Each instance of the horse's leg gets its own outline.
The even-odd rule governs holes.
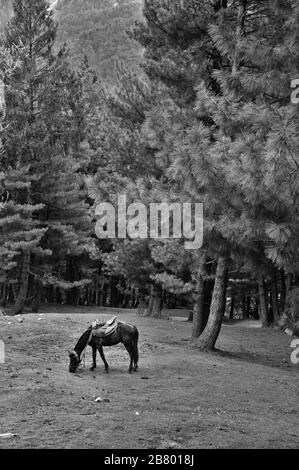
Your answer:
[[[136,372],[138,368],[139,353],[138,350],[138,344],[139,334],[137,329],[133,339],[132,346],[134,362],[134,369],[132,369]]]
[[[128,372],[131,373],[133,369],[133,351],[131,341],[129,342],[123,342],[124,345],[130,356],[130,364]]]
[[[103,349],[101,345],[99,345],[98,348],[98,350],[103,361],[105,366],[105,370],[108,374],[109,370],[109,366],[107,362],[104,354]]]
[[[92,347],[92,352],[93,364],[91,368],[90,369],[92,372],[96,367],[96,358],[97,348],[94,344]]]

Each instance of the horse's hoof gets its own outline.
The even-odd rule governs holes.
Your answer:
[[[109,369],[105,369],[105,373],[108,374],[109,373]]]
[[[95,367],[92,367],[88,370],[93,371],[95,370]]]
[[[130,370],[129,368],[128,373],[131,374],[132,372],[131,368]]]

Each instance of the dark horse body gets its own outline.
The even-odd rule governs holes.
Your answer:
[[[92,349],[93,364],[90,370],[94,370],[96,367],[96,356],[98,350],[104,363],[106,372],[109,372],[109,366],[106,360],[103,350],[103,346],[113,346],[121,343],[124,345],[130,356],[130,361],[129,372],[136,371],[138,367],[138,361],[139,357],[138,352],[138,342],[139,334],[137,328],[134,326],[118,321],[116,330],[110,335],[102,337],[97,336],[91,327],[86,331],[83,334],[78,341],[73,351],[69,353],[70,360],[69,369],[72,373],[76,371],[81,361],[81,356],[88,344]]]

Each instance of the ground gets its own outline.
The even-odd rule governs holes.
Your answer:
[[[140,317],[133,311],[80,309],[74,316],[74,309],[65,309],[60,313],[48,307],[43,314],[23,315],[23,323],[16,317],[0,317],[0,337],[6,345],[6,363],[0,366],[1,378],[0,433],[17,433],[16,437],[5,440],[0,438],[0,448],[144,448],[148,449],[185,448],[295,448],[299,446],[298,411],[298,367],[290,363],[290,338],[279,331],[265,331],[252,321],[223,326],[217,345],[219,353],[200,353],[189,342],[191,324],[173,318],[161,320]],[[89,371],[91,352],[89,347],[86,356],[86,366],[73,375],[68,373],[68,349],[72,349],[81,334],[95,318],[109,318],[116,314],[123,320],[136,325],[140,332],[140,367],[138,373],[128,374],[129,357],[122,345],[104,349],[111,372],[106,376],[101,359],[98,355],[98,368],[93,372]],[[96,402],[97,396],[106,401]]]

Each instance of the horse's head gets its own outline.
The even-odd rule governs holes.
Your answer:
[[[69,367],[69,372],[71,373],[75,373],[80,363],[81,362],[79,357],[76,351],[69,351],[69,356],[70,360]]]
[[[70,360],[69,368],[69,372],[74,373],[77,369],[81,362],[80,358],[83,352],[87,346],[88,341],[90,337],[91,331],[91,327],[86,331],[85,331],[79,339],[76,345],[72,351],[68,351]]]

